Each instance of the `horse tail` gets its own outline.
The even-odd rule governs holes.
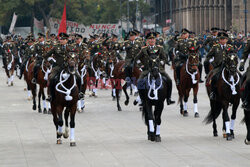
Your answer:
[[[222,109],[222,105],[221,103],[216,101],[214,102],[215,101],[211,102],[210,100],[211,109],[208,114],[205,118],[203,122],[205,122],[205,124],[209,124],[209,123],[213,122],[214,119],[217,119],[220,114]]]
[[[142,113],[142,118],[145,124],[148,125],[148,115],[145,108],[143,106]]]

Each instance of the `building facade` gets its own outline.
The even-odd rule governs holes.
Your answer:
[[[167,26],[166,20],[171,19],[173,24],[175,24],[175,30],[181,30],[182,28],[186,28],[197,33],[200,33],[206,30],[210,30],[212,27],[216,27],[233,30],[234,31],[245,31],[245,5],[244,0],[155,0],[155,4],[156,22],[162,26]],[[250,29],[250,0],[245,0],[249,2],[247,2],[247,10],[249,11],[247,14],[247,22],[248,32]]]

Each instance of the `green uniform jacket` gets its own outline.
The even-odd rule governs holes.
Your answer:
[[[133,59],[134,61],[134,59],[140,51],[141,49],[141,43],[135,40],[136,41],[125,41],[123,47],[124,47],[126,51],[125,64],[128,65],[130,64]]]

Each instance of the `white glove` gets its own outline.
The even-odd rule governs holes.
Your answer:
[[[210,63],[214,61],[214,57],[209,60]]]
[[[139,60],[137,60],[137,64],[141,63],[141,61]]]
[[[49,56],[48,61],[52,61],[51,60],[55,62],[57,61],[52,57],[50,57]]]
[[[164,61],[160,61],[161,65],[164,65],[165,64]]]

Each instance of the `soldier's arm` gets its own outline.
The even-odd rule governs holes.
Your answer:
[[[244,62],[245,63],[248,57],[248,55],[250,52],[250,39],[244,49],[242,56],[241,62]]]
[[[144,48],[141,49],[141,50],[137,55],[136,57],[135,55],[134,62],[137,63],[137,61],[141,59],[143,55],[143,52]]]
[[[44,56],[45,60],[46,59],[51,56],[51,55],[55,53],[55,47],[52,48],[52,49],[47,52]]]
[[[216,54],[215,53],[216,46],[213,46],[212,48],[208,53],[206,57],[207,60],[210,60],[212,58],[214,58],[212,57]]]

